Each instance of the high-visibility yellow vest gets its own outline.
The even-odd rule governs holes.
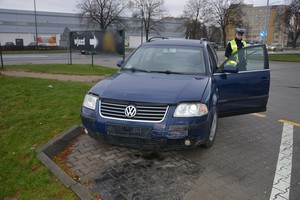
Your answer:
[[[236,43],[235,39],[231,40],[230,42],[232,50],[232,54],[233,54],[238,51],[237,43]],[[237,64],[238,63],[232,60],[230,60],[227,62],[229,66],[230,65],[236,66]],[[246,47],[246,42],[242,40],[241,42],[242,42],[244,47]]]
[[[235,40],[236,39],[231,40],[230,42],[232,50],[232,54],[236,52],[238,49],[237,44]],[[242,42],[244,47],[246,47],[246,42],[242,40],[241,42]]]

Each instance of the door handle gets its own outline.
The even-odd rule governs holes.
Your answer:
[[[267,81],[271,79],[267,77],[262,77],[262,81],[263,80]]]

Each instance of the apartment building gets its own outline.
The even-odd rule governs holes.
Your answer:
[[[244,38],[248,43],[264,43],[268,44],[275,43],[279,43],[287,46],[288,39],[287,35],[280,31],[278,22],[276,20],[276,16],[282,12],[286,5],[273,5],[269,6],[267,11],[267,6],[254,7],[252,3],[249,5],[243,5],[243,11],[244,15],[242,21],[243,19],[243,26],[246,30]],[[235,37],[235,25],[230,25],[227,29],[227,39],[229,40]]]

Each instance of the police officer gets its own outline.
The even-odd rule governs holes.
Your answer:
[[[244,51],[240,51],[236,56],[232,57],[229,57],[233,54],[239,50],[244,48],[246,47],[246,43],[243,39],[243,35],[245,31],[245,30],[240,28],[236,28],[235,35],[235,39],[234,39],[229,42],[228,43],[225,52],[226,59],[229,59],[228,63],[229,65],[233,65],[238,67],[240,71],[245,71],[246,69],[246,62],[245,53]]]

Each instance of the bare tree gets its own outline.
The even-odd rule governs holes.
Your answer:
[[[211,41],[216,42],[218,45],[221,41],[221,38],[222,36],[220,28],[215,26],[211,26],[209,27],[208,40]]]
[[[128,5],[131,9],[133,12],[133,17],[136,18],[140,17],[142,21],[143,29],[145,30],[146,40],[148,40],[149,34],[152,31],[158,33],[164,28],[163,22],[164,16],[165,18],[167,14],[167,10],[164,6],[164,0],[130,0]]]
[[[188,0],[185,5],[183,12],[182,18],[186,19],[185,20],[186,32],[186,38],[195,39],[199,39],[202,37],[207,37],[207,33],[205,23],[207,20],[205,13],[206,13],[207,5],[208,5],[206,0]]]
[[[226,29],[229,25],[242,26],[243,26],[242,18],[243,14],[242,8],[243,4],[242,1],[238,0],[208,0],[210,6],[209,10],[211,11],[207,12],[211,14],[212,23],[216,24],[221,28],[222,32],[222,34],[223,46],[226,47],[226,43],[227,39]]]
[[[292,0],[288,6],[287,5],[281,15],[280,13],[279,13],[276,18],[277,23],[278,21],[279,28],[283,33],[288,34],[288,35],[291,40],[292,47],[295,48],[297,45],[297,41],[300,35],[300,1],[298,0]]]
[[[79,9],[80,14],[82,23],[86,25],[87,27],[91,27],[94,28],[98,26],[101,29],[106,29],[110,26],[115,25],[121,22],[121,20],[120,16],[126,7],[126,0],[82,0],[81,2],[77,4],[77,8]]]

